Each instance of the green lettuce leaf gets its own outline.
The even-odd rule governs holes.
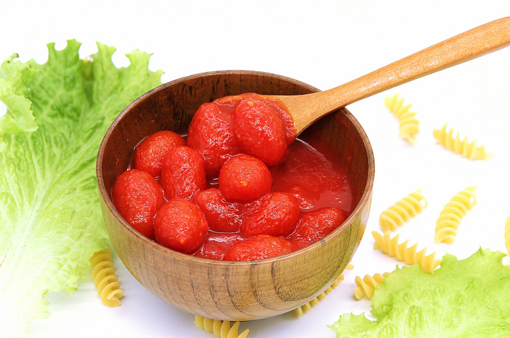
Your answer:
[[[25,337],[31,320],[48,317],[48,303],[44,297],[48,292],[65,290],[69,295],[76,290],[78,279],[89,273],[89,259],[94,252],[107,246],[108,237],[101,214],[95,172],[95,162],[100,143],[109,125],[125,106],[142,94],[161,83],[161,71],[153,72],[148,69],[149,55],[138,50],[128,54],[130,66],[118,69],[111,60],[115,49],[98,43],[98,52],[88,60],[80,60],[79,55],[80,42],[69,40],[65,49],[57,51],[52,43],[48,45],[48,61],[41,65],[32,60],[26,63],[18,62],[15,55],[4,61],[0,68],[0,99],[7,107],[7,113],[0,118],[0,337]]]
[[[377,320],[369,320],[363,315],[345,314],[340,317],[339,321],[330,326],[338,337],[428,337],[508,337],[510,333],[510,301],[510,267],[502,264],[504,253],[481,249],[465,260],[458,260],[452,255],[445,255],[439,269],[432,274],[422,272],[418,265],[408,267],[398,268],[386,278],[384,282],[377,287],[372,298],[372,313]]]

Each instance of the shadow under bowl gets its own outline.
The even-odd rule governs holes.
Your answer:
[[[224,320],[250,320],[271,317],[290,311],[308,302],[319,295],[337,279],[351,260],[363,236],[368,219],[372,195],[374,176],[374,159],[372,149],[364,130],[347,109],[340,109],[320,119],[307,129],[300,137],[311,138],[323,145],[345,165],[353,193],[353,211],[341,226],[321,240],[309,246],[286,255],[258,261],[217,261],[200,258],[170,250],[140,234],[124,220],[116,210],[110,196],[111,189],[117,177],[128,168],[134,147],[145,137],[160,130],[185,132],[194,114],[202,103],[209,102],[221,97],[249,92],[261,94],[287,95],[306,94],[319,90],[302,82],[274,74],[249,71],[221,71],[197,74],[166,83],[144,94],[124,109],[110,126],[101,144],[97,161],[97,175],[102,211],[111,242],[118,255],[131,274],[148,290],[171,305],[190,313],[209,318]]]

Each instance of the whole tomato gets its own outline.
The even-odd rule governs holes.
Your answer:
[[[113,203],[120,214],[129,224],[146,237],[153,239],[153,223],[155,214],[165,202],[161,188],[153,176],[146,172],[137,169],[133,169],[124,172],[117,178],[112,190],[112,197]]]
[[[196,194],[194,201],[200,208],[204,214],[211,230],[218,232],[235,232],[239,231],[241,220],[241,213],[239,204],[226,201],[220,190],[211,187],[210,189],[204,190]]]
[[[278,237],[267,235],[260,235],[246,240],[235,245],[226,253],[224,260],[235,261],[256,260],[279,256],[285,254],[289,253],[298,249],[296,245],[285,239]]]
[[[134,168],[147,172],[157,179],[160,176],[163,163],[163,159],[170,149],[177,146],[181,146],[185,145],[184,139],[177,133],[168,130],[164,130],[154,133],[146,138],[135,148],[134,159]]]
[[[224,164],[220,171],[219,180],[219,188],[223,195],[229,200],[237,202],[251,202],[263,196],[271,191],[272,181],[271,173],[265,164],[257,158],[249,155],[242,154],[231,158]]]
[[[185,199],[179,198],[174,198],[162,206],[156,215],[154,223],[154,236],[156,241],[162,245],[173,250],[188,254],[192,253],[201,246],[209,229],[206,219],[200,209],[193,203]]]
[[[233,119],[234,131],[240,148],[242,152],[252,155],[260,159],[268,166],[274,166],[280,163],[286,153],[287,147],[287,140],[283,124],[277,113],[268,105],[264,102],[251,98],[247,98],[240,101],[236,107],[233,114]]]
[[[241,227],[241,233],[247,237],[261,235],[284,236],[288,236],[294,231],[300,216],[300,211],[297,199],[288,193],[274,192],[265,196],[251,206],[248,206]]]
[[[206,103],[201,105],[193,117],[188,129],[188,139],[187,137],[188,146],[195,149],[201,153],[205,161],[205,168],[208,178],[217,177],[220,169],[225,162],[231,157],[240,153],[239,149],[232,126],[232,114],[229,112],[222,111],[218,105],[214,103]]]
[[[325,208],[306,214],[299,220],[295,231],[288,239],[301,247],[311,244],[321,239],[341,225],[346,218],[343,212],[339,209],[331,207]]]
[[[191,200],[198,191],[205,189],[206,185],[206,175],[204,167],[204,161],[202,155],[196,150],[186,146],[180,146],[171,149],[163,160],[163,164],[160,183],[167,199],[169,200],[175,197],[183,198]]]
[[[231,247],[245,239],[243,236],[238,233],[221,233],[209,232],[207,235],[205,240],[202,245],[193,255],[197,257],[219,260],[223,260],[226,254]]]

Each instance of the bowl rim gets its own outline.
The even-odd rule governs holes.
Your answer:
[[[102,159],[104,155],[104,150],[113,130],[119,122],[133,107],[153,94],[177,83],[207,76],[235,74],[246,75],[259,75],[274,78],[281,79],[308,89],[314,92],[320,91],[319,89],[301,81],[289,77],[267,72],[244,70],[220,70],[218,71],[202,72],[178,78],[164,83],[142,94],[123,109],[109,126],[101,142],[96,160],[96,178],[100,195],[105,205],[115,218],[127,231],[153,248],[166,255],[202,265],[237,266],[249,267],[254,265],[267,264],[272,264],[283,260],[287,260],[322,246],[337,234],[343,231],[358,215],[370,200],[372,194],[375,176],[375,163],[373,150],[367,134],[359,122],[349,110],[344,107],[340,108],[354,125],[360,134],[368,157],[368,166],[367,181],[359,201],[349,215],[340,226],[318,241],[292,252],[282,255],[265,259],[242,261],[230,261],[209,259],[179,252],[168,248],[144,236],[128,223],[123,218],[116,209],[105,187],[102,172]]]

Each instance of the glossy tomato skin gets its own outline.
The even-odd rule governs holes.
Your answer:
[[[330,208],[324,208],[317,211],[306,214],[299,220],[295,231],[288,239],[296,244],[300,247],[304,247],[321,239],[330,233],[343,223],[346,218],[343,212],[336,208],[328,207]]]
[[[271,173],[265,164],[257,158],[249,155],[242,154],[231,158],[224,164],[220,171],[219,180],[219,188],[222,193],[228,200],[242,203],[251,202],[263,196],[271,191],[272,181]]]
[[[153,224],[155,216],[157,212],[165,202],[161,188],[153,176],[146,172],[137,169],[133,169],[124,172],[117,178],[112,190],[112,200],[117,210],[124,219],[139,232],[150,239],[154,238]]]
[[[154,223],[154,237],[157,242],[166,247],[176,251],[188,254],[192,253],[201,246],[209,229],[207,222],[202,212],[195,204],[188,200],[181,198],[173,198],[162,206],[156,215]]]
[[[264,102],[253,98],[247,98],[240,101],[235,108],[233,115],[233,122],[235,135],[241,151],[245,153],[256,157],[263,161],[267,166],[275,166],[281,162],[287,150],[287,140],[283,124],[276,111]]]
[[[226,253],[224,260],[233,261],[240,261],[264,259],[278,256],[289,253],[298,249],[296,245],[289,241],[280,237],[271,236],[269,235],[260,235],[246,240],[235,245]]]
[[[186,146],[179,146],[171,149],[165,157],[163,161],[160,184],[164,192],[165,198],[169,200],[175,197],[191,200],[197,192],[206,188],[206,175],[204,167],[204,161],[202,155],[196,150]]]
[[[247,237],[262,235],[283,236],[287,236],[294,232],[295,228],[300,216],[300,211],[297,199],[288,193],[274,192],[265,196],[251,206],[247,207],[246,215],[242,222],[241,229],[242,234]]]
[[[185,145],[185,140],[177,133],[168,130],[164,130],[154,133],[146,138],[135,148],[134,159],[134,168],[147,172],[157,179],[160,177],[163,163],[163,159],[170,149],[177,146],[181,146]]]
[[[205,240],[201,247],[192,255],[199,257],[218,260],[223,260],[225,256],[229,249],[238,243],[246,239],[241,234],[237,233],[222,233],[208,232]]]
[[[209,188],[211,189],[203,190],[196,194],[194,201],[197,204],[204,214],[211,230],[218,232],[225,232],[230,233],[239,231],[241,220],[241,215],[240,206],[236,203],[228,202],[224,197],[219,189],[215,188]]]
[[[225,162],[231,157],[240,153],[239,149],[232,126],[232,116],[231,112],[222,111],[216,103],[205,103],[199,107],[192,120],[188,129],[188,136],[187,141],[189,146],[197,150],[203,155],[205,162],[205,169],[208,177],[217,177],[220,169]]]

